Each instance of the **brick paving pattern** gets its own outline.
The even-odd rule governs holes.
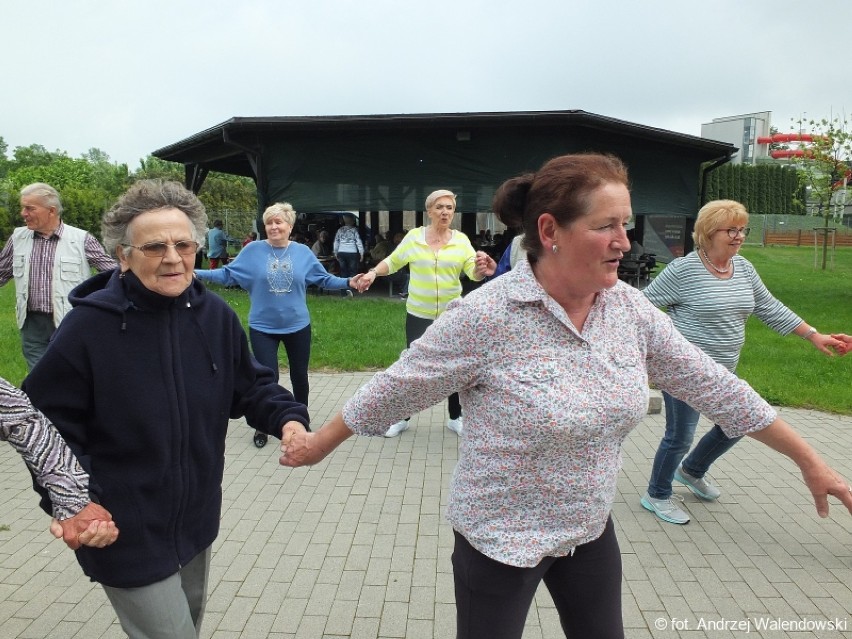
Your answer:
[[[252,430],[234,421],[227,442],[222,528],[214,547],[208,604],[201,637],[225,639],[453,638],[456,631],[451,565],[452,533],[442,514],[457,453],[457,436],[445,429],[446,409],[441,405],[414,416],[412,428],[395,439],[351,438],[317,468],[291,470],[279,466],[277,439],[258,451],[251,442]],[[693,519],[686,527],[662,523],[638,504],[664,424],[662,415],[649,415],[626,442],[618,496],[613,511],[624,560],[623,603],[628,638],[673,638],[786,637],[827,639],[852,636],[852,517],[834,501],[830,518],[819,520],[794,464],[753,440],[746,439],[717,463],[712,477],[724,492],[718,503],[701,502],[681,486],[676,487]],[[0,636],[4,639],[74,638],[111,639],[124,636],[100,587],[84,578],[71,552],[47,532],[49,520],[38,508],[24,464],[8,444],[0,446],[0,524],[10,528],[0,532]],[[852,418],[782,408],[781,413],[846,477],[852,479]],[[367,374],[313,374],[311,409],[316,426],[322,423],[368,378]],[[541,587],[527,621],[524,639],[546,639],[563,637],[549,594]],[[840,629],[819,631],[813,624],[839,620]],[[783,622],[787,629],[756,627]]]

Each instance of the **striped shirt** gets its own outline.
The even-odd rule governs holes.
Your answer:
[[[653,279],[644,292],[650,301],[657,306],[666,308],[676,328],[692,343],[700,348],[718,363],[732,371],[736,368],[745,337],[746,320],[753,314],[775,331],[783,335],[790,334],[803,320],[771,294],[765,286],[751,263],[742,256],[734,255],[732,262],[733,275],[727,280],[720,279],[708,272],[696,251],[673,261]]]
[[[52,503],[54,516],[58,519],[65,519],[78,513],[89,503],[88,488],[88,476],[54,426],[33,406],[25,394],[0,377],[0,440],[8,441],[22,457],[35,476],[37,482],[48,491]]]
[[[52,287],[53,267],[57,245],[65,229],[65,224],[61,222],[56,230],[47,237],[33,231],[33,246],[30,259],[30,270],[27,307],[28,311],[53,314]],[[116,268],[116,261],[108,255],[95,237],[87,232],[84,247],[85,254],[89,265],[100,272]],[[0,287],[13,278],[13,242],[11,236],[0,254]]]
[[[462,232],[453,230],[449,242],[435,253],[428,245],[426,238],[426,227],[420,227],[410,231],[392,253],[383,261],[389,269],[388,274],[393,274],[407,265],[410,267],[410,274],[407,304],[407,312],[416,317],[433,320],[445,311],[449,302],[461,296],[462,288],[460,277],[463,271],[471,280],[478,281],[475,271],[475,261],[476,253],[466,235]]]

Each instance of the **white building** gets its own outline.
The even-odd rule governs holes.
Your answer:
[[[760,112],[719,118],[715,118],[709,123],[702,124],[701,131],[701,137],[733,144],[739,148],[739,152],[732,157],[732,164],[755,164],[760,158],[768,158],[769,145],[756,143],[758,138],[770,135],[771,117],[771,112]]]

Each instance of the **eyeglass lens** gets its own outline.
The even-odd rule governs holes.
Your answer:
[[[169,246],[173,246],[178,253],[182,255],[189,255],[195,253],[198,247],[198,243],[194,241],[180,241],[174,244],[169,244],[161,242],[154,242],[138,247],[147,257],[164,257]]]
[[[741,228],[730,228],[726,229],[727,233],[730,238],[734,239],[741,233],[745,237],[749,236],[750,231],[750,227],[743,227]]]

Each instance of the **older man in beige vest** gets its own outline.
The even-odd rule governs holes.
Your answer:
[[[15,229],[0,253],[0,287],[14,277],[16,289],[16,316],[22,339],[22,349],[29,371],[33,368],[44,352],[54,331],[70,308],[68,295],[73,288],[90,276],[92,267],[101,272],[114,268],[116,263],[90,233],[63,223],[61,219],[62,207],[58,192],[52,187],[43,183],[35,183],[21,189],[21,215],[26,226]]]

